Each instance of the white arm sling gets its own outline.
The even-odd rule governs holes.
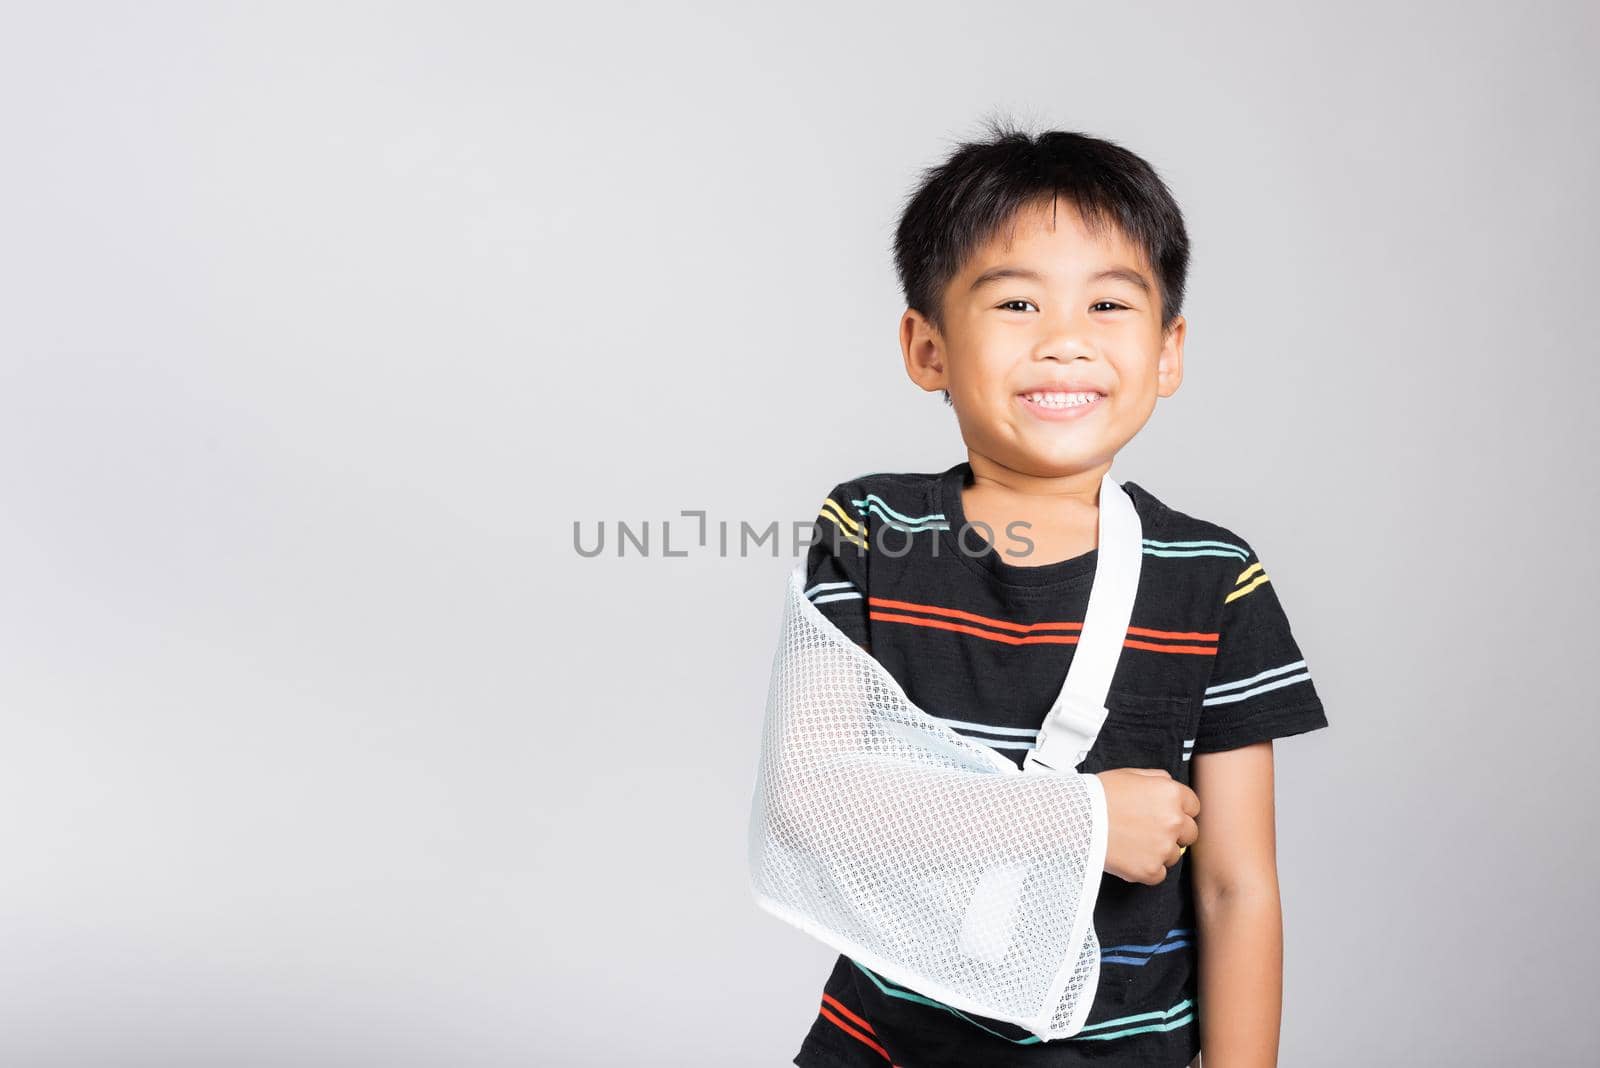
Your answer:
[[[792,569],[767,700],[748,841],[751,884],[759,906],[894,982],[960,1010],[1017,1024],[1044,1040],[1073,1036],[1082,1028],[1099,983],[1100,952],[1092,920],[1105,860],[1107,819],[1100,779],[1076,771],[1106,719],[1105,699],[1129,624],[1142,558],[1142,526],[1130,498],[1106,472],[1099,492],[1098,557],[1085,621],[1063,685],[1021,770],[997,750],[959,734],[914,705],[887,669],[829,621],[804,594],[806,560]]]

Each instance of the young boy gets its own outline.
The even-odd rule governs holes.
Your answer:
[[[1098,486],[1117,454],[1182,382],[1188,240],[1180,210],[1147,162],[1111,142],[1062,131],[1033,136],[999,127],[928,172],[899,222],[894,253],[907,303],[899,334],[908,376],[952,405],[969,458],[939,473],[869,473],[837,485],[822,502],[807,560],[807,596],[836,626],[877,658],[917,706],[1022,765],[1069,667],[1097,565]],[[1107,793],[1108,858],[1092,919],[1102,948],[1099,986],[1081,1033],[1049,1043],[1008,1022],[973,1016],[889,981],[841,954],[825,984],[819,1014],[793,1062],[802,1068],[971,1066],[1190,1065],[1204,1045],[1208,1067],[1247,1068],[1275,1065],[1280,1021],[1282,928],[1275,864],[1272,740],[1327,726],[1322,706],[1267,571],[1242,536],[1173,508],[1133,481],[1120,481],[1143,523],[1144,551],[1136,600],[1097,740],[1077,771],[1099,775]],[[1117,864],[1151,788],[1176,782],[1199,803],[1191,848],[1174,841],[1163,871],[1132,871]]]

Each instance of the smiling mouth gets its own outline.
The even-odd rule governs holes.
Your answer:
[[[1061,391],[1053,390],[1036,390],[1018,394],[1020,406],[1036,420],[1051,423],[1070,422],[1088,418],[1098,411],[1106,398],[1105,394],[1092,390]]]
[[[1026,401],[1038,407],[1054,410],[1062,410],[1092,406],[1104,398],[1104,394],[1094,391],[1077,391],[1073,392],[1055,391],[1035,391],[1018,395]]]

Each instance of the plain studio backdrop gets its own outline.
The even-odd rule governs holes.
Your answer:
[[[1269,568],[1327,706],[1331,729],[1278,743],[1279,856],[1286,928],[1283,1065],[1592,1064],[1599,1058],[1595,838],[1596,351],[1597,17],[1594,4],[887,4],[16,5],[0,47],[0,309],[0,1064],[26,1066],[786,1065],[815,1016],[833,950],[755,908],[744,847],[762,713],[794,538],[835,482],[876,470],[940,471],[966,457],[951,411],[907,381],[894,335],[902,304],[888,254],[896,213],[918,174],[993,114],[1112,138],[1151,159],[1185,209],[1193,242],[1186,380],[1115,463],[1117,476],[1249,538]],[[738,527],[776,524],[783,539],[738,553]],[[576,552],[573,527],[608,536],[601,556]]]

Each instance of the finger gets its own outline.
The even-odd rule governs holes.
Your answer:
[[[1181,795],[1180,794],[1183,811],[1189,816],[1196,817],[1200,814],[1200,802],[1197,794],[1189,787],[1183,785]]]

